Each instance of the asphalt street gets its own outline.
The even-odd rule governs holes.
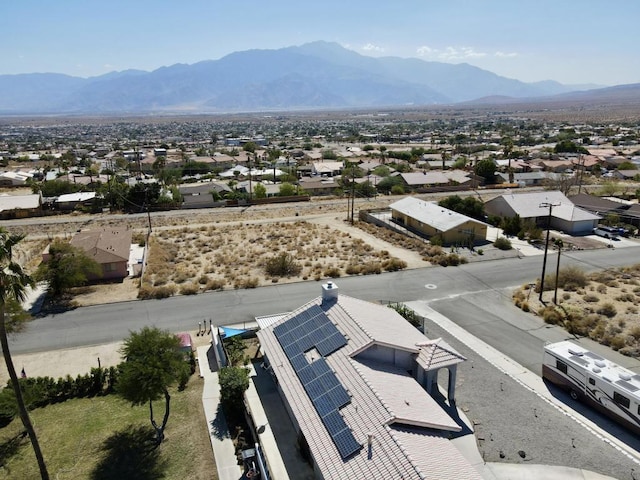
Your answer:
[[[149,325],[172,331],[191,330],[197,328],[199,322],[212,320],[213,325],[238,324],[253,320],[255,316],[286,312],[298,307],[320,295],[320,282],[301,282],[290,284],[275,285],[254,289],[213,292],[192,296],[177,296],[161,300],[134,301],[80,308],[35,319],[24,331],[10,339],[12,352],[18,354],[69,348],[120,341],[133,331]],[[496,310],[501,303],[489,300],[494,296],[504,300],[509,294],[503,289],[534,281],[540,275],[542,258],[536,256],[474,263],[455,267],[436,267],[396,272],[363,277],[346,277],[335,280],[343,294],[370,301],[387,303],[420,300],[429,301],[454,321],[471,325],[472,319],[483,317],[483,322],[504,320],[510,315]],[[590,270],[626,265],[640,258],[640,246],[621,249],[582,251],[563,254],[562,265],[575,264]],[[510,338],[509,328],[499,329],[477,323],[475,330],[479,337],[491,344],[516,345],[517,338]],[[473,296],[480,299],[489,299],[485,309],[477,308],[483,302],[469,299]],[[517,360],[526,365],[530,365],[536,360],[523,358],[519,355]],[[523,351],[514,347],[514,354]],[[519,329],[512,334],[519,336]]]

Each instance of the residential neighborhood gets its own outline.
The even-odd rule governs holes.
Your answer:
[[[548,254],[559,263],[570,252],[634,252],[639,245],[640,133],[636,126],[509,119],[435,121],[427,111],[423,117],[413,113],[410,121],[389,114],[360,117],[314,114],[306,118],[262,118],[137,122],[79,121],[65,124],[0,124],[1,187],[0,212],[6,229],[25,236],[26,249],[18,254],[40,279],[52,274],[51,248],[94,265],[78,286],[67,286],[58,298],[41,282],[41,310],[34,321],[54,315],[60,323],[73,312],[112,302],[127,312],[113,322],[113,330],[167,317],[168,328],[180,338],[181,354],[195,366],[190,383],[203,388],[196,401],[203,414],[192,417],[206,432],[197,436],[214,478],[439,478],[511,478],[516,469],[527,478],[562,478],[559,465],[582,472],[584,456],[563,463],[541,454],[535,442],[508,453],[505,444],[522,442],[521,413],[497,402],[492,412],[469,391],[484,381],[532,404],[533,413],[560,423],[575,438],[583,429],[571,416],[555,417],[558,408],[535,372],[506,388],[503,370],[517,361],[502,351],[478,357],[488,339],[459,331],[431,307],[440,300],[477,294],[476,288],[501,279],[466,272],[503,262],[518,273],[520,262],[530,262],[535,271],[517,282],[533,285]],[[234,301],[219,299],[281,289],[282,299],[260,304],[233,321]],[[395,289],[412,290],[401,278],[424,272],[412,285],[439,295],[432,303],[394,302]],[[393,280],[372,298],[360,298],[349,281],[372,282]],[[627,463],[594,456],[586,468],[616,475]],[[41,365],[23,355],[31,370],[54,376],[53,364]],[[238,394],[225,375],[238,375],[246,385]],[[117,346],[97,360],[117,364]],[[320,295],[288,295],[311,284]],[[451,275],[455,286],[439,293],[439,283]],[[529,312],[532,329],[544,326],[536,312]],[[544,472],[527,467],[528,455],[534,456]],[[463,324],[476,314],[448,315]],[[504,288],[489,289],[481,295],[506,294]],[[634,459],[632,441],[620,448]],[[632,334],[624,348],[636,348]],[[622,324],[633,316],[631,305]],[[464,285],[478,281],[470,292]],[[499,415],[510,416],[504,426]]]

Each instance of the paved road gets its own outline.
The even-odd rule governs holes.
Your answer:
[[[25,331],[11,339],[12,353],[18,354],[100,344],[122,340],[131,331],[146,325],[153,325],[173,331],[197,328],[198,322],[211,319],[214,325],[237,323],[251,320],[257,315],[279,313],[296,308],[320,295],[320,282],[303,282],[294,284],[276,285],[255,289],[205,293],[195,296],[179,296],[161,300],[136,301],[82,308],[37,319],[29,324]],[[475,292],[488,295],[509,296],[503,289],[532,281],[540,275],[542,258],[538,256],[477,263],[447,268],[437,267],[404,271],[364,277],[345,277],[336,281],[344,294],[370,301],[397,302],[416,300],[434,301],[465,297]],[[563,265],[571,263],[590,270],[629,264],[629,259],[640,258],[640,246],[622,249],[586,251],[563,254]],[[492,328],[477,329],[478,336],[490,344],[501,343],[510,344],[509,338],[483,338],[497,335]],[[479,315],[468,303],[464,315],[453,312],[447,312],[454,321],[461,321]],[[528,366],[533,359],[517,359]],[[456,300],[456,304],[465,309],[463,300]],[[427,284],[436,285],[435,289],[425,288]],[[481,314],[486,315],[492,313],[490,308]]]

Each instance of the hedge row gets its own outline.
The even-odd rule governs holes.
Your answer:
[[[33,409],[75,398],[90,397],[112,393],[119,374],[118,366],[107,368],[92,368],[89,374],[78,375],[75,379],[69,375],[56,380],[51,377],[30,377],[20,379],[20,384],[24,399],[28,409]],[[15,396],[12,386],[8,384],[0,393],[0,423],[11,421],[17,412]]]

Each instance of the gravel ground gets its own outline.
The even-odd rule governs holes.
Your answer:
[[[426,320],[426,326],[429,338],[442,337],[469,360],[458,366],[456,392],[457,406],[462,409],[474,424],[480,453],[487,462],[544,464],[573,467],[588,470],[620,479],[631,479],[640,478],[640,466],[613,447],[597,438],[581,425],[496,368],[431,321]],[[446,379],[446,375],[442,375],[441,381]],[[639,471],[634,478],[634,470]]]

